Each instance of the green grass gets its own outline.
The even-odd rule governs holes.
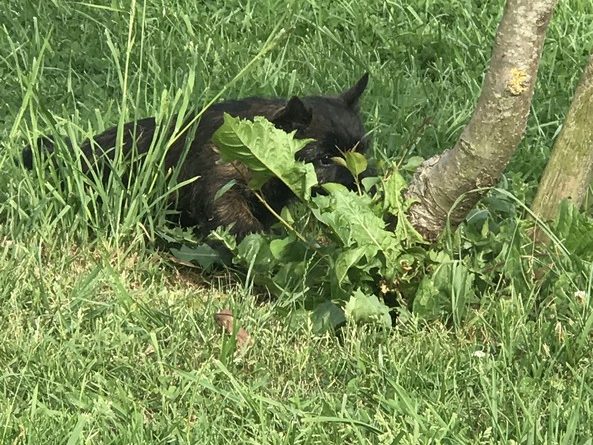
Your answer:
[[[0,22],[0,443],[134,443],[317,443],[586,444],[593,439],[593,372],[591,363],[593,267],[588,256],[553,254],[553,273],[545,286],[534,283],[528,252],[512,236],[496,238],[507,259],[497,265],[500,281],[479,286],[477,302],[459,323],[423,322],[406,313],[391,332],[348,326],[339,337],[315,335],[296,294],[270,302],[246,280],[229,273],[207,274],[177,265],[154,250],[155,232],[163,222],[162,200],[167,180],[157,174],[163,143],[154,148],[154,162],[130,191],[115,181],[105,188],[79,174],[75,163],[64,154],[61,173],[50,169],[31,176],[14,162],[23,145],[41,133],[68,134],[79,139],[134,117],[157,115],[164,119],[191,104],[201,105],[219,96],[278,95],[340,91],[368,70],[372,81],[363,101],[364,118],[373,133],[376,158],[397,160],[410,155],[430,156],[451,146],[469,117],[477,97],[501,9],[501,1],[420,0],[320,1],[196,1],[182,0],[135,2],[119,0],[91,2],[4,0]],[[593,3],[583,0],[567,0],[559,6],[549,32],[526,137],[500,185],[529,202],[593,41]],[[214,312],[229,306],[256,341],[244,356],[233,355],[233,342],[214,324]],[[486,256],[492,241],[467,237],[446,244],[455,255]],[[482,205],[504,229],[505,218],[522,216],[521,206],[504,213],[496,196]],[[432,123],[417,133],[426,117]]]

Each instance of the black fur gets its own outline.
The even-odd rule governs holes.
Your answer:
[[[245,178],[249,174],[241,165],[219,163],[219,157],[211,140],[213,133],[222,125],[224,112],[236,117],[252,119],[256,116],[262,116],[271,121],[277,127],[289,132],[296,130],[295,137],[315,139],[297,154],[297,159],[313,164],[320,183],[337,182],[350,187],[354,185],[354,179],[346,169],[332,162],[331,158],[349,150],[366,151],[368,143],[358,110],[359,100],[368,83],[367,73],[353,87],[337,96],[321,96],[293,97],[289,99],[253,97],[214,104],[202,114],[183,164],[178,166],[189,133],[182,134],[170,148],[165,159],[165,168],[179,167],[178,181],[183,181],[198,176],[199,178],[179,191],[175,207],[180,213],[180,223],[185,226],[198,226],[205,232],[220,226],[232,225],[232,230],[238,237],[268,228],[274,221],[273,217],[248,189]],[[116,143],[117,128],[112,128],[80,144],[80,150],[89,162],[84,165],[88,173],[89,168],[98,169],[105,178],[110,174],[106,163],[100,160],[104,155],[112,160]],[[157,130],[155,118],[146,118],[124,125],[123,149],[126,154],[135,146],[140,154],[148,150]],[[271,207],[278,211],[293,198],[292,193],[278,180],[271,180],[264,187],[262,191]],[[47,152],[54,151],[54,141],[44,136],[37,141],[37,148]],[[33,166],[34,151],[28,146],[23,152],[23,163],[30,170]],[[236,182],[232,188],[215,200],[216,192],[231,180]]]

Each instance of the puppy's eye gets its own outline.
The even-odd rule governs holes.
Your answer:
[[[327,156],[320,159],[320,165],[328,167],[327,166],[335,165],[334,164],[334,162],[331,157]]]

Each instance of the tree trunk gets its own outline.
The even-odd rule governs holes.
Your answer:
[[[561,131],[554,145],[552,153],[541,180],[532,208],[535,215],[545,221],[550,221],[556,218],[562,201],[567,198],[580,207],[593,178],[593,53],[583,74]]]
[[[502,19],[497,32],[489,69],[486,75],[478,103],[470,121],[463,131],[461,137],[453,148],[424,162],[415,175],[406,194],[417,201],[409,210],[409,217],[413,225],[426,239],[433,240],[437,238],[445,226],[448,216],[453,227],[457,226],[475,205],[481,196],[482,192],[466,193],[474,190],[492,186],[497,182],[522,138],[528,116],[544,40],[553,10],[558,0],[507,0]]]

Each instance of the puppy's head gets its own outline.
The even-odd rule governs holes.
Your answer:
[[[366,153],[369,143],[359,112],[359,100],[368,83],[368,74],[365,74],[355,85],[337,96],[313,96],[300,98],[292,97],[283,108],[273,116],[272,121],[276,126],[288,132],[296,131],[295,137],[301,139],[310,138],[315,140],[296,154],[297,159],[314,165],[319,183],[337,182],[350,188],[354,186],[355,180],[346,168],[335,163],[332,158],[341,156],[344,152],[354,150],[361,153]]]

